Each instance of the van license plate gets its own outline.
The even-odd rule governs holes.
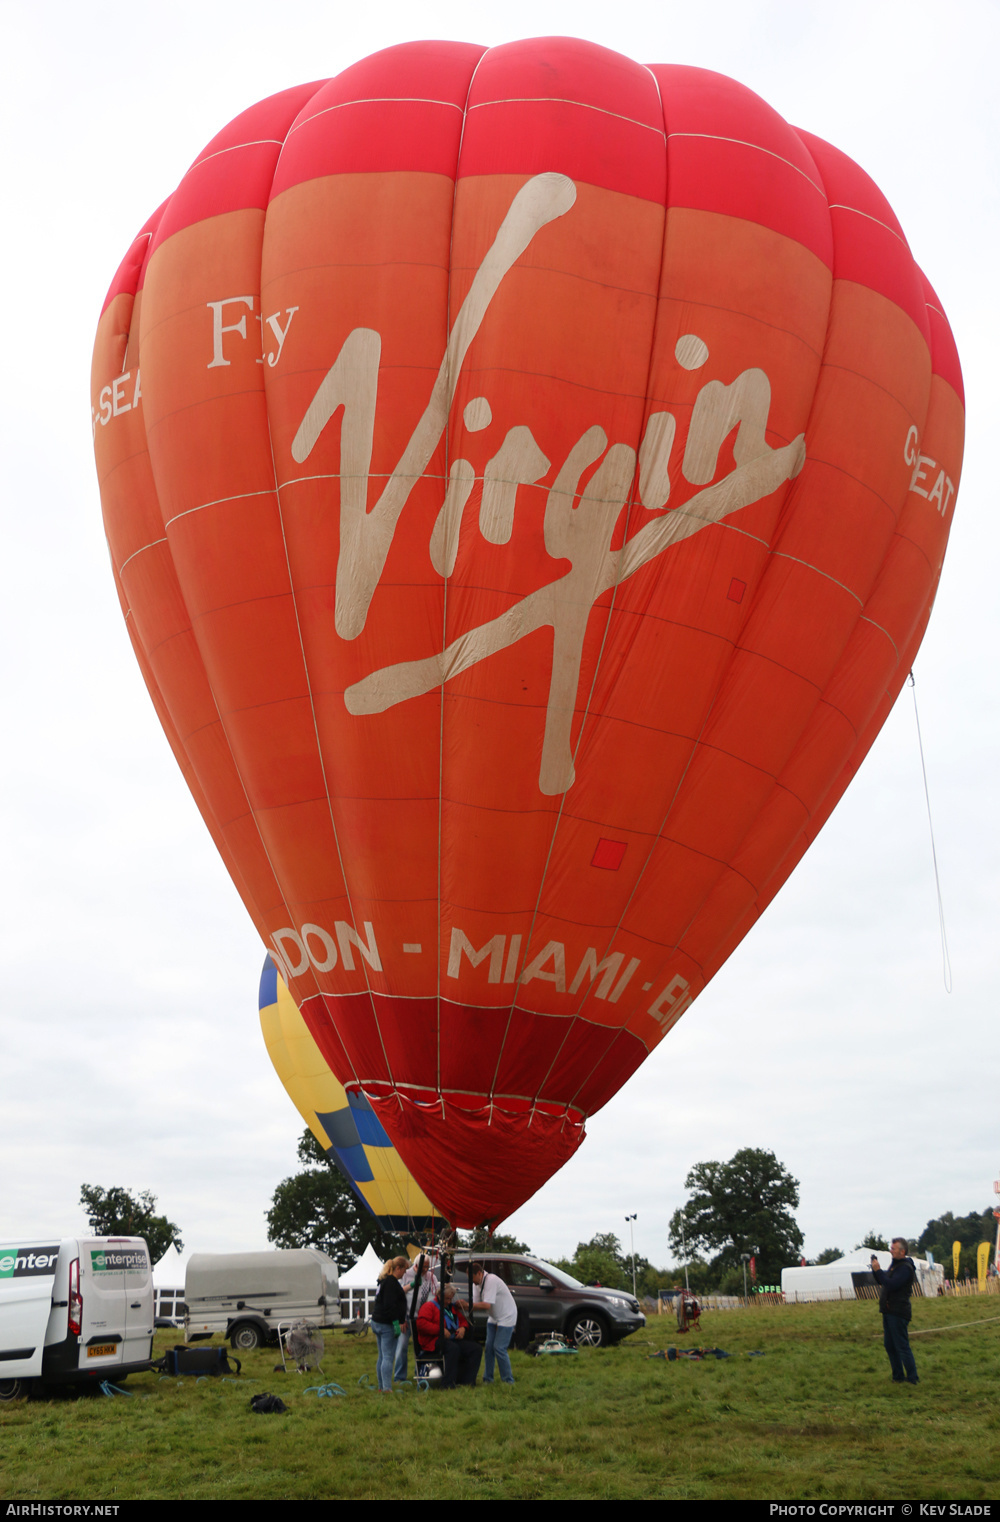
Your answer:
[[[88,1358],[102,1357],[114,1355],[117,1350],[117,1345],[113,1343],[94,1345],[88,1348],[87,1353]]]

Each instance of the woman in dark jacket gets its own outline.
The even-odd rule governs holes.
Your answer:
[[[379,1276],[377,1292],[371,1319],[378,1346],[377,1365],[378,1386],[380,1391],[391,1391],[393,1382],[393,1368],[397,1344],[405,1324],[407,1310],[406,1297],[400,1282],[410,1264],[408,1258],[402,1256],[386,1261]]]

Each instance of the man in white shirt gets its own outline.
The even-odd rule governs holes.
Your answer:
[[[473,1309],[489,1311],[485,1349],[484,1384],[493,1383],[494,1357],[499,1368],[501,1383],[514,1384],[508,1350],[517,1322],[517,1307],[510,1289],[497,1275],[485,1272],[482,1265],[475,1265],[472,1276],[480,1298],[473,1303]]]

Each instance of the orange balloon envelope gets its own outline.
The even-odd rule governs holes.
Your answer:
[[[964,419],[959,363],[949,327],[884,197],[854,163],[727,78],[691,67],[641,65],[584,41],[547,38],[489,49],[454,43],[406,44],[250,108],[212,141],[131,247],[107,295],[96,344],[92,404],[101,492],[116,581],[136,655],[176,756],[237,886],[329,1065],[350,1092],[363,1092],[422,1187],[456,1225],[498,1221],[531,1195],[579,1145],[587,1115],[606,1103],[688,1007],[773,897],[837,802],[884,721],[918,649],[936,589],[959,481]]]

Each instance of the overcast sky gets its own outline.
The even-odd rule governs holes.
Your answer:
[[[1000,1161],[996,1122],[998,678],[997,382],[998,92],[1000,13],[995,3],[795,3],[547,0],[354,6],[305,0],[82,5],[4,0],[0,88],[5,166],[2,260],[3,628],[3,998],[0,1004],[0,1239],[81,1230],[80,1183],[151,1189],[193,1250],[266,1246],[263,1216],[276,1183],[293,1170],[301,1122],[267,1061],[255,1001],[263,949],[177,771],[132,657],[107,563],[90,435],[89,370],[94,331],[107,285],[136,232],[215,131],[253,101],[409,38],[438,37],[490,44],[550,33],[579,35],[643,61],[694,64],[733,75],[788,118],[855,157],[886,194],[950,318],[963,364],[969,406],[965,467],[940,594],[915,670],[954,980],[945,993],[931,852],[911,694],[907,689],[828,828],[745,943],[625,1089],[590,1122],[584,1147],[507,1225],[544,1255],[563,1255],[598,1231],[627,1235],[624,1212],[638,1211],[636,1249],[658,1264],[670,1260],[666,1230],[691,1165],[749,1146],[771,1149],[800,1182],[806,1253],[855,1245],[865,1231],[918,1232],[932,1215],[986,1208]]]

